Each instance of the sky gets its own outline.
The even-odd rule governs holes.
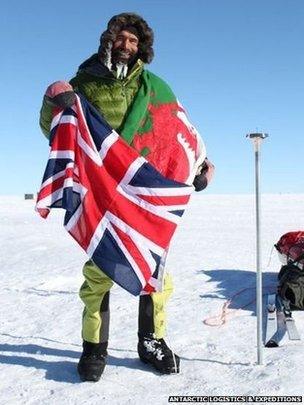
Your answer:
[[[261,158],[261,192],[266,193],[303,193],[304,187],[303,167],[304,97],[304,2],[300,0],[186,0],[135,0],[108,2],[93,0],[87,3],[77,0],[54,1],[38,0],[21,1],[11,0],[2,4],[0,18],[0,35],[1,57],[0,69],[1,109],[0,146],[1,194],[36,193],[39,188],[48,156],[48,143],[40,131],[38,120],[43,95],[47,86],[57,80],[68,80],[74,76],[80,63],[97,51],[100,36],[112,16],[121,12],[135,12],[143,16],[155,32],[155,58],[148,68],[167,82],[185,108],[191,121],[198,129],[206,144],[209,159],[215,164],[216,172],[206,194],[254,193],[254,154],[251,142],[245,137],[248,132],[267,132],[270,136],[262,143]]]

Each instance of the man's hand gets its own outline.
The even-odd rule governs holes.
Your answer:
[[[210,161],[206,158],[201,166],[199,167],[198,172],[194,179],[193,184],[194,188],[195,186],[195,191],[201,191],[205,189],[212,179],[214,173],[215,167]]]
[[[72,87],[68,82],[62,81],[58,81],[51,84],[47,89],[44,97],[46,102],[53,107],[64,109],[72,106],[76,102],[76,97]]]

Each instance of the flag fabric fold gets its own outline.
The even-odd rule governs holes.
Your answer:
[[[148,293],[161,290],[161,264],[165,256],[171,239],[192,193],[193,187],[165,177],[135,150],[124,141],[107,123],[93,106],[82,95],[76,95],[76,102],[71,108],[59,111],[54,115],[51,128],[51,148],[41,187],[37,197],[36,210],[45,219],[52,208],[62,208],[66,210],[64,221],[65,228],[86,252],[96,265],[114,281],[133,295],[137,295],[144,291]]]

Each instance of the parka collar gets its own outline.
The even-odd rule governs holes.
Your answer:
[[[94,76],[108,78],[116,79],[112,72],[100,61],[97,53],[96,53],[82,63],[79,67],[77,73],[86,73]],[[138,59],[133,66],[126,77],[121,81],[127,82],[136,76],[142,71],[144,67],[144,63],[139,59]]]

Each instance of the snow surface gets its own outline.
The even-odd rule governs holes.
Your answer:
[[[256,366],[255,267],[255,236],[254,197],[249,195],[206,195],[202,193],[194,196],[174,239],[167,267],[174,274],[175,291],[168,308],[169,322],[167,342],[181,357],[181,371],[179,375],[161,376],[138,360],[136,349],[137,339],[137,312],[138,300],[117,286],[113,288],[111,298],[111,327],[108,364],[99,383],[80,383],[75,367],[81,352],[81,339],[80,335],[82,304],[78,296],[78,290],[82,282],[81,268],[86,256],[62,227],[62,210],[52,212],[47,220],[42,220],[34,210],[34,201],[26,201],[21,197],[0,197],[1,280],[0,301],[0,404],[92,404],[96,403],[115,404],[167,404],[169,395],[303,395],[303,371],[304,357],[303,342],[291,342],[285,335],[281,348],[264,349],[264,366]],[[287,231],[303,229],[304,195],[262,195],[262,257],[264,276],[264,293],[275,291],[276,274],[280,266],[275,251],[269,266],[268,261],[272,245]],[[220,315],[223,304],[232,297],[226,324],[214,327],[204,324],[204,320],[210,323],[214,315]],[[297,312],[295,316],[304,341],[304,314]]]

